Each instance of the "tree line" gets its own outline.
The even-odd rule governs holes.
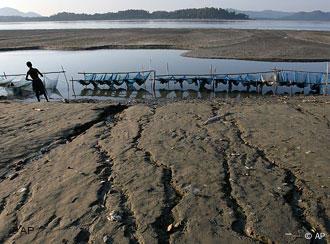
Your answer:
[[[54,15],[47,17],[35,17],[31,18],[14,16],[12,17],[0,17],[0,21],[64,21],[87,20],[118,20],[141,19],[219,19],[240,20],[249,19],[248,15],[232,12],[224,9],[218,8],[201,8],[197,9],[185,9],[173,11],[160,11],[150,12],[143,10],[130,10],[120,11],[115,13],[111,12],[102,14],[80,14],[64,12]]]

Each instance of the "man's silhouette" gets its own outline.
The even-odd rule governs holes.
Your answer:
[[[47,101],[48,102],[49,102],[46,90],[42,81],[39,77],[39,74],[42,78],[43,76],[43,74],[37,69],[32,67],[32,63],[31,62],[27,62],[26,64],[29,68],[29,69],[28,73],[27,71],[26,80],[30,80],[32,81],[33,92],[34,91],[39,102],[40,102],[40,95],[44,95]],[[29,79],[29,75],[32,78],[30,79]]]

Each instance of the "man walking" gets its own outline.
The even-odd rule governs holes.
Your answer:
[[[35,93],[39,103],[40,101],[40,95],[44,95],[48,103],[49,101],[47,95],[47,93],[44,85],[42,81],[39,77],[39,74],[42,78],[43,76],[43,74],[37,69],[32,67],[32,63],[31,62],[27,62],[26,64],[29,68],[29,69],[26,76],[26,80],[30,80],[32,81],[32,86],[33,90]],[[32,78],[30,79],[29,79],[29,75]]]

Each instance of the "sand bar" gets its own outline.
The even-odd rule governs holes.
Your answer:
[[[253,60],[278,61],[330,61],[330,32],[306,31],[255,30],[211,29],[95,29],[84,29],[82,30],[7,30],[0,31],[0,51],[29,50],[47,49],[48,50],[82,50],[105,49],[141,49],[145,48],[160,49],[177,49],[188,50],[184,55],[189,57],[210,58],[240,59]]]

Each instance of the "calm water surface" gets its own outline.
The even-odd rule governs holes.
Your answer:
[[[97,50],[93,51],[26,51],[4,52],[0,52],[0,73],[6,72],[6,74],[24,74],[27,70],[25,64],[28,59],[43,72],[54,71],[60,71],[62,65],[66,71],[68,79],[79,79],[83,78],[76,73],[80,72],[108,72],[137,71],[149,69],[156,70],[157,74],[209,74],[212,66],[213,73],[237,73],[269,71],[274,68],[324,72],[326,69],[326,63],[303,63],[265,62],[234,60],[204,59],[188,58],[180,55],[185,51],[173,50]],[[140,93],[136,92],[116,91],[117,92],[109,91],[106,86],[96,92],[91,87],[86,89],[75,82],[75,91],[78,96],[86,97],[137,97],[142,97],[147,94],[141,93],[143,89],[150,90],[150,83],[146,87],[142,86]],[[67,96],[67,86],[63,74],[59,78],[58,90],[65,96]],[[180,96],[184,97],[191,96],[183,91],[177,91],[178,95],[173,92],[167,92],[167,96]],[[167,89],[166,85],[158,87],[159,91],[156,96],[161,96],[162,89]],[[193,96],[199,97],[202,95],[193,91]],[[57,75],[47,75],[52,79],[57,78]],[[72,95],[71,82],[70,83],[70,95]],[[181,87],[173,87],[179,90]],[[184,87],[188,90],[191,87]]]
[[[25,30],[48,29],[94,29],[125,28],[193,28],[230,29],[228,28],[237,29],[255,29],[278,30],[305,30],[326,31],[330,31],[330,21],[299,21],[265,20],[227,20],[223,21],[205,20],[201,21],[197,20],[142,20],[126,21],[123,20],[119,21],[59,21],[37,22],[0,22],[0,30]]]

